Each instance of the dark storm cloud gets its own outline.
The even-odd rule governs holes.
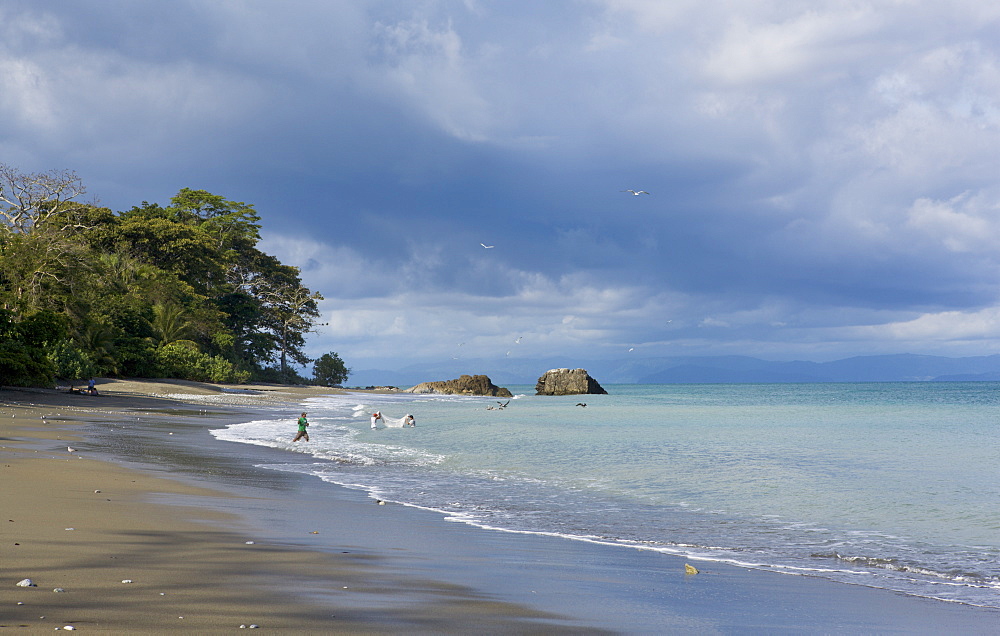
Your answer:
[[[307,285],[324,293],[328,329],[314,343],[316,351],[336,350],[358,367],[367,359],[448,357],[457,341],[482,355],[505,355],[514,336],[525,337],[515,354],[615,355],[635,345],[645,354],[726,352],[778,357],[825,357],[875,351],[973,354],[1000,349],[997,309],[1000,107],[997,10],[984,3],[765,3],[597,1],[585,2],[7,2],[0,10],[0,155],[25,170],[74,168],[104,204],[123,210],[144,200],[163,202],[182,187],[201,188],[255,205],[264,218],[265,248],[301,268]]]

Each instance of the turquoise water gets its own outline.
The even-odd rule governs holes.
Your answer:
[[[1000,383],[888,383],[882,384],[700,385],[611,385],[607,396],[533,396],[533,386],[508,387],[518,396],[500,410],[496,399],[477,397],[351,394],[309,400],[311,443],[293,445],[294,419],[286,414],[213,431],[220,439],[276,447],[313,457],[270,468],[310,472],[329,482],[367,490],[373,497],[441,511],[451,520],[510,531],[543,533],[687,556],[691,559],[820,576],[912,594],[1000,608]],[[390,425],[370,430],[368,413],[380,409]],[[400,428],[395,420],[410,412],[416,416],[416,428]]]

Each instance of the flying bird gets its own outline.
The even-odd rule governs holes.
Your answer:
[[[649,192],[643,190],[637,191],[630,189],[626,189],[628,190],[623,190],[620,192],[629,192],[636,196],[640,195],[641,194],[645,194],[649,195],[651,193],[647,193]]]
[[[494,245],[486,245],[482,243],[480,243],[481,246],[486,249],[491,249],[495,247]]]

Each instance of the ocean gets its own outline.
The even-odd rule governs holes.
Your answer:
[[[683,556],[701,568],[718,561],[748,568],[819,577],[960,603],[1000,608],[1000,383],[949,383],[608,385],[609,395],[535,396],[532,386],[509,386],[515,398],[354,393],[308,399],[310,441],[293,443],[297,413],[284,412],[211,431],[220,440],[271,447],[293,453],[287,463],[266,463],[268,469],[313,474],[324,482],[366,491],[372,498],[437,511],[447,520],[501,531],[539,534]],[[379,409],[387,420],[372,431],[369,415]],[[416,427],[400,426],[407,413],[415,415]]]

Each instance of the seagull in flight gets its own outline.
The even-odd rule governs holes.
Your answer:
[[[480,243],[481,246],[486,249],[491,249],[495,247],[494,245],[487,245],[483,243]]]
[[[634,195],[637,196],[641,194],[647,194],[647,195],[651,194],[646,191],[642,190],[637,191],[630,189],[626,189],[628,190],[623,190],[620,192],[629,192]]]

